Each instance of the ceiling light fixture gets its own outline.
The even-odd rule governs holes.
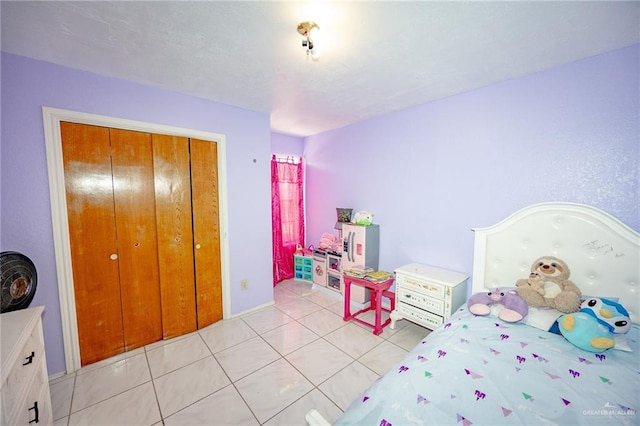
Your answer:
[[[312,59],[317,60],[319,59],[319,54],[318,49],[316,45],[311,38],[311,31],[315,29],[319,30],[319,26],[315,22],[311,21],[305,21],[298,24],[297,30],[304,38],[302,41],[302,46],[305,50],[308,58],[310,56]]]

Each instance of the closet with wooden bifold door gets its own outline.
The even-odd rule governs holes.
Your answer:
[[[155,134],[81,124],[61,122],[61,131],[68,219],[81,364],[85,365],[160,340],[188,333],[222,319],[222,296],[217,161],[217,144],[213,142],[168,135]]]

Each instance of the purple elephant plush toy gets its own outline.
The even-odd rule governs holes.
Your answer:
[[[528,306],[525,300],[520,297],[515,290],[501,291],[497,288],[489,293],[478,293],[471,296],[467,302],[467,305],[470,312],[478,316],[485,316],[491,314],[491,305],[496,304],[502,304],[503,308],[499,311],[498,316],[503,321],[512,323],[522,320],[528,313]]]

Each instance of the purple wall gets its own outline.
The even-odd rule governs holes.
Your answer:
[[[289,135],[285,135],[280,133],[271,133],[271,153],[278,155],[282,155],[303,156],[304,150],[304,138],[297,137]]]
[[[270,124],[268,115],[228,106],[193,97],[62,67],[9,54],[3,53],[1,83],[2,124],[1,135],[1,250],[13,250],[23,252],[33,260],[38,270],[38,289],[32,305],[45,305],[44,326],[49,374],[61,373],[65,368],[52,230],[48,180],[42,114],[42,106],[46,106],[211,132],[225,135],[227,148],[228,230],[231,290],[231,312],[235,314],[272,301],[271,232],[270,205]],[[250,282],[249,291],[240,291],[240,280],[247,278]]]
[[[560,67],[415,107],[306,138],[304,155],[307,163],[307,233],[310,244],[318,240],[322,232],[332,232],[335,219],[335,206],[374,211],[374,221],[381,226],[380,268],[390,270],[412,261],[437,265],[470,273],[472,269],[473,235],[471,228],[492,225],[518,209],[537,202],[564,201],[594,205],[618,217],[634,229],[640,230],[639,167],[640,160],[639,89],[639,44]]]
[[[375,211],[375,222],[381,225],[381,269],[392,269],[413,260],[468,272],[472,271],[472,228],[491,225],[517,209],[536,202],[569,201],[594,205],[616,216],[635,229],[640,230],[639,191],[640,135],[638,85],[640,46],[635,46],[398,112],[306,138],[304,148],[307,167],[307,244],[315,243],[323,232],[333,232],[336,206]],[[44,322],[49,374],[64,371],[64,366],[41,106],[46,106],[226,134],[232,314],[272,301],[269,159],[271,153],[296,154],[298,139],[270,133],[268,115],[3,53],[1,84],[1,250],[18,250],[30,256],[38,266],[39,288],[33,304],[46,306]],[[242,278],[250,279],[250,290],[241,292],[238,285]],[[253,255],[246,257],[248,247]]]

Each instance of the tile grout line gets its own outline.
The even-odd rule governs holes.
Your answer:
[[[235,384],[226,371],[222,366],[212,350],[209,346],[199,330],[196,330],[197,334],[209,352],[211,356],[217,364],[230,383],[218,389],[211,393],[206,395],[175,412],[166,417],[161,415],[162,422],[167,419],[181,412],[203,400],[230,386],[234,386],[234,388],[254,417],[258,422],[257,418],[251,409],[249,405],[244,399],[238,390]],[[192,362],[172,371],[173,372],[177,371],[183,368],[208,357],[208,356]],[[240,342],[222,350],[226,350],[236,346],[244,342]],[[246,341],[256,337],[256,335],[244,341]]]
[[[151,378],[151,384],[153,389],[157,407],[158,407],[158,412],[160,416],[160,420],[164,425],[164,418],[157,391],[155,382],[151,368],[148,356],[148,352],[146,346],[144,348],[145,357],[147,362],[147,368],[149,369],[149,373]]]

